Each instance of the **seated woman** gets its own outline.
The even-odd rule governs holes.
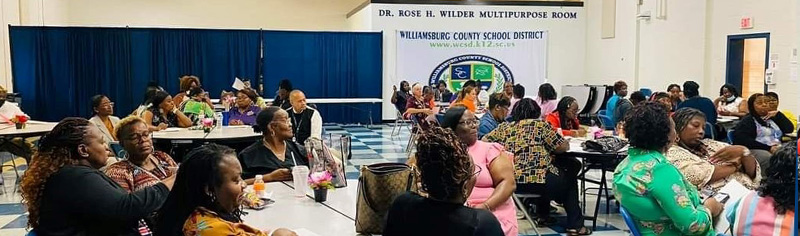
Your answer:
[[[540,120],[540,110],[535,101],[529,98],[523,98],[515,106],[512,112],[512,121],[500,124],[496,129],[483,137],[484,141],[503,144],[505,149],[513,153],[514,159],[516,191],[523,193],[536,193],[544,195],[536,204],[537,225],[552,225],[556,223],[555,218],[551,217],[549,203],[554,200],[563,204],[567,214],[566,227],[568,235],[589,235],[593,232],[583,225],[584,221],[578,198],[578,186],[577,175],[581,165],[575,158],[557,157],[553,159],[552,155],[565,152],[569,149],[569,142],[560,136],[547,122]]]
[[[411,91],[413,96],[409,96],[407,100],[406,109],[404,116],[411,118],[412,115],[419,124],[422,129],[426,129],[430,126],[427,117],[434,114],[433,109],[430,108],[430,103],[426,101],[423,95],[422,88],[422,84],[416,83],[412,87]]]
[[[155,95],[158,91],[165,91],[163,90],[153,89],[156,87],[149,87],[148,85],[148,88],[145,93],[144,95],[143,102],[130,114],[136,116],[143,118],[143,115],[146,110],[152,106],[152,100]]]
[[[208,99],[207,93],[201,88],[197,87],[189,90],[187,95],[190,99],[184,102],[179,106],[183,113],[192,120],[193,125],[198,125],[202,122],[200,118],[201,116],[207,118],[214,118],[214,112],[213,105],[208,105],[204,100]]]
[[[764,169],[768,168],[770,156],[779,148],[781,141],[781,137],[785,134],[794,132],[794,128],[790,121],[781,113],[777,111],[771,111],[768,101],[768,97],[761,93],[757,93],[750,96],[747,103],[748,104],[749,114],[740,120],[734,129],[733,134],[733,144],[742,145],[750,149],[752,153],[756,158],[761,168]]]
[[[257,96],[253,90],[247,89],[243,89],[236,92],[236,106],[230,110],[229,125],[255,125],[256,117],[261,110],[261,108],[255,105],[254,101],[256,101]]]
[[[558,102],[557,93],[554,88],[550,83],[544,83],[539,86],[538,95],[535,100],[540,107],[541,108],[542,116],[541,118],[544,119],[554,111],[555,111]],[[522,94],[518,99],[524,98],[524,87]]]
[[[21,186],[22,197],[28,212],[28,225],[38,235],[140,235],[138,221],[157,210],[166,200],[175,178],[169,177],[151,186],[131,194],[97,169],[105,165],[109,151],[100,131],[85,118],[65,118],[40,140],[38,152],[35,153],[28,169],[22,179]]]
[[[109,143],[117,140],[114,131],[116,127],[120,120],[119,118],[113,115],[113,107],[114,103],[110,101],[108,97],[104,95],[94,95],[92,99],[93,116],[88,120],[91,122],[100,130],[106,143]]]
[[[272,233],[256,229],[242,223],[241,216],[243,212],[239,206],[246,185],[241,178],[242,167],[237,160],[234,149],[212,143],[204,145],[193,150],[188,154],[178,174],[175,187],[158,213],[158,227],[155,235],[218,236],[238,235],[242,236],[297,235],[293,232],[285,229],[277,229]]]
[[[120,121],[116,133],[121,145],[127,154],[122,161],[116,162],[105,169],[105,173],[109,178],[113,180],[121,187],[128,192],[135,192],[157,184],[167,178],[174,176],[178,165],[168,154],[160,151],[155,151],[151,137],[151,133],[142,119],[134,116],[129,116]],[[144,228],[149,226],[153,226],[153,216],[148,216],[140,224],[140,228]]]
[[[624,129],[630,144],[628,155],[618,166],[614,171],[613,188],[617,200],[628,212],[642,235],[705,235],[710,236],[717,235],[714,231],[712,217],[720,214],[723,208],[721,204],[711,197],[702,202],[696,188],[688,181],[684,177],[678,169],[669,162],[663,154],[670,148],[671,144],[676,138],[675,125],[669,117],[668,112],[663,105],[652,102],[647,102],[633,108],[624,119],[625,124]]]
[[[746,102],[744,105],[742,102],[743,100],[739,94],[735,86],[729,84],[725,84],[720,88],[719,95],[714,101],[718,114],[722,116],[730,116],[743,117],[747,115]]]
[[[797,231],[794,211],[796,202],[794,193],[797,167],[798,146],[796,142],[791,142],[778,150],[770,159],[770,165],[758,190],[750,192],[735,203],[731,210],[726,211],[731,231],[733,236],[758,235],[792,235]]]
[[[473,113],[462,106],[457,106],[448,110],[444,116],[442,126],[454,132],[461,142],[468,147],[468,152],[474,164],[484,170],[476,176],[477,180],[473,189],[467,201],[468,206],[479,209],[491,210],[500,222],[506,236],[518,236],[518,228],[516,216],[516,208],[511,197],[516,187],[514,175],[514,168],[510,158],[506,153],[502,145],[497,143],[490,143],[477,140],[478,121]],[[503,96],[499,92],[494,95]]]
[[[670,94],[665,92],[656,92],[650,97],[650,101],[652,101],[657,102],[665,106],[670,112],[670,117],[674,113],[672,107],[672,101],[670,97]]]
[[[704,130],[706,118],[704,113],[693,108],[681,108],[674,113],[673,118],[678,138],[677,145],[673,145],[666,154],[667,159],[685,176],[687,180],[699,189],[710,189],[716,192],[733,179],[750,189],[754,189],[758,186],[761,179],[761,170],[756,160],[745,146],[731,145],[710,139],[704,139],[705,132]]]
[[[575,98],[568,96],[564,96],[558,103],[555,110],[546,117],[547,122],[556,130],[560,128],[561,130],[561,134],[565,136],[580,137],[585,137],[587,132],[586,128],[580,126],[578,118],[579,106]]]
[[[169,127],[180,127],[184,128],[192,126],[192,120],[177,109],[170,95],[163,91],[155,91],[150,103],[153,104],[142,113],[142,117],[147,125],[149,130],[154,131],[163,130]]]
[[[476,101],[477,97],[477,88],[473,86],[468,86],[463,89],[458,93],[458,97],[456,99],[450,106],[460,105],[459,104],[464,106],[471,112],[475,113],[477,109]]]
[[[306,156],[306,150],[300,145],[292,141],[293,133],[291,122],[288,113],[279,107],[271,106],[259,113],[256,119],[257,124],[253,126],[254,131],[262,133],[263,138],[243,150],[238,157],[243,168],[242,177],[246,180],[248,184],[252,184],[256,175],[262,175],[265,182],[291,180],[292,177],[290,169],[295,166],[302,165],[308,166],[308,159]]]
[[[202,88],[201,84],[198,77],[193,75],[186,75],[180,78],[180,92],[173,97],[176,104],[180,105],[189,100],[190,100],[191,96],[187,96],[191,89],[198,88]],[[202,101],[212,107],[214,106],[210,99],[205,99]]]
[[[476,180],[475,176],[480,174],[482,167],[475,165],[467,152],[466,148],[450,130],[439,127],[434,127],[421,134],[416,143],[417,147],[416,158],[417,174],[420,178],[422,189],[428,195],[424,197],[412,192],[408,192],[397,197],[388,211],[388,218],[382,234],[386,236],[427,235],[462,236],[504,236],[503,231],[499,222],[489,211],[465,206],[465,203],[470,195]]]

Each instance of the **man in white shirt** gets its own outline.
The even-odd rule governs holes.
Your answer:
[[[305,141],[310,137],[313,137],[321,139],[322,131],[322,119],[318,111],[312,108],[307,106],[306,98],[303,92],[299,90],[293,90],[289,96],[291,107],[287,111],[289,114],[292,124],[292,128],[294,132],[295,139],[299,144],[304,145]]]
[[[6,101],[7,95],[7,91],[4,87],[0,86],[0,127],[7,126],[12,126],[15,124],[10,120],[17,115],[25,115],[19,107],[14,103]],[[15,138],[10,140],[6,140],[0,144],[0,152],[9,152],[16,156],[20,156],[29,161],[32,155],[32,144],[27,142],[21,138]],[[3,179],[0,177],[0,185],[3,185]],[[0,174],[2,174],[2,168],[0,168]]]

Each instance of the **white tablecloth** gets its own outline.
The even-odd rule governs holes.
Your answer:
[[[261,136],[261,133],[257,133],[253,131],[252,127],[248,126],[222,126],[214,129],[208,134],[204,133],[203,130],[190,130],[187,128],[172,128],[162,131],[153,132],[153,138],[156,139],[179,140],[219,140],[245,138],[253,138]]]
[[[262,210],[257,211],[247,210],[248,214],[242,218],[246,224],[262,229],[286,228],[291,229],[305,229],[317,235],[332,236],[356,236],[354,221],[344,215],[355,216],[355,190],[357,185],[357,181],[353,184],[348,183],[348,187],[329,191],[326,203],[332,208],[317,202],[308,197],[295,197],[293,188],[279,182],[267,183],[267,191],[272,193],[271,199],[275,200],[274,204]],[[331,209],[337,209],[346,215],[341,214]],[[313,197],[313,192],[309,189],[308,194]],[[352,208],[348,212],[346,208]],[[352,196],[349,191],[353,192]]]

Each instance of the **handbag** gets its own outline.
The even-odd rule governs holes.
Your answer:
[[[331,151],[319,138],[311,137],[304,142],[309,160],[309,164],[311,173],[315,172],[328,171],[332,176],[331,183],[337,188],[346,187],[347,185],[346,177],[344,169],[344,162],[335,157],[331,152]]]
[[[378,163],[361,167],[361,174],[359,178],[358,190],[356,208],[356,217],[355,224],[356,232],[363,234],[382,234],[386,223],[388,211],[396,197],[400,196],[411,189],[414,177],[412,170],[408,165],[401,163]]]
[[[615,153],[623,148],[628,145],[627,141],[611,136],[605,136],[592,140],[588,140],[582,143],[581,145],[584,151],[591,151],[603,153]]]

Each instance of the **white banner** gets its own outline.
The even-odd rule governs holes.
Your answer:
[[[397,80],[405,80],[411,83],[418,82],[427,85],[436,86],[439,81],[444,80],[451,91],[459,91],[462,83],[470,79],[480,81],[481,88],[491,93],[502,91],[504,84],[509,82],[525,86],[527,94],[536,94],[539,85],[545,82],[546,76],[547,42],[547,31],[497,31],[493,32],[431,31],[396,31],[397,43],[396,75]]]

